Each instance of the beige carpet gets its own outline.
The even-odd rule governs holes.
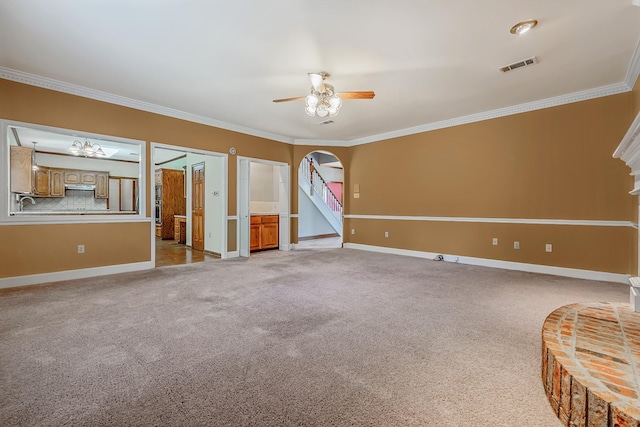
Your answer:
[[[161,425],[184,426],[292,425],[451,426],[560,426],[543,393],[540,377],[540,333],[546,315],[561,305],[581,301],[627,301],[627,286],[508,271],[342,249],[260,253],[247,260],[216,261],[0,292],[0,426],[84,426]]]

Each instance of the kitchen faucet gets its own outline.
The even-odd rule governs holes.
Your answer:
[[[23,211],[24,207],[24,201],[25,199],[29,199],[31,201],[32,205],[35,204],[35,200],[32,197],[28,196],[23,196],[25,197],[21,197],[19,202],[20,206],[20,211]]]

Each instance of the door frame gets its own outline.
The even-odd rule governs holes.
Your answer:
[[[220,220],[221,229],[222,231],[220,241],[222,250],[221,255],[221,259],[229,258],[227,242],[228,206],[229,189],[228,182],[228,154],[224,153],[216,152],[188,147],[165,144],[150,141],[149,169],[147,175],[147,182],[151,189],[148,196],[145,200],[153,209],[155,202],[155,191],[153,191],[155,180],[155,148],[161,148],[195,154],[223,158],[221,175],[223,184],[222,187],[225,193],[222,199],[222,214]],[[150,235],[151,258],[151,262],[154,268],[156,264],[155,255],[155,220],[152,218],[150,222],[151,236]]]
[[[237,240],[236,245],[240,257],[249,257],[250,236],[249,232],[250,228],[250,162],[266,164],[278,167],[279,177],[279,250],[289,251],[291,247],[290,240],[290,220],[291,216],[290,212],[291,202],[291,166],[287,163],[267,160],[242,156],[237,156],[237,234],[236,232]]]

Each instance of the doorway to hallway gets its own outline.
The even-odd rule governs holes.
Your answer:
[[[153,164],[152,172],[156,188],[152,193],[151,207],[155,205],[154,236],[152,240],[152,257],[156,267],[206,261],[204,260],[227,257],[227,155],[189,148],[152,143],[151,148]],[[171,192],[165,191],[163,181],[158,179],[166,169],[169,175],[181,174],[182,180],[176,180],[180,185],[179,189],[174,188]],[[180,212],[165,212],[174,206],[185,206]]]

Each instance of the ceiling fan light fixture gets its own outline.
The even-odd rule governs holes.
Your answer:
[[[323,118],[328,115],[332,117],[336,116],[339,112],[342,105],[343,99],[373,99],[375,95],[374,91],[354,92],[346,92],[336,93],[334,87],[330,84],[326,83],[325,80],[328,74],[324,72],[308,74],[312,84],[309,94],[305,97],[298,97],[278,99],[272,101],[278,103],[305,99],[305,112],[310,116],[318,116]]]
[[[333,117],[338,114],[339,111],[342,104],[342,99],[337,96],[334,95],[329,101],[329,113],[331,117]]]
[[[510,33],[516,35],[520,35],[524,34],[532,29],[537,26],[538,22],[537,20],[533,19],[529,19],[524,21],[523,21],[516,24],[510,29]]]
[[[321,105],[320,104],[316,110],[316,113],[318,116],[323,118],[329,115],[329,110],[326,105],[322,104]]]

